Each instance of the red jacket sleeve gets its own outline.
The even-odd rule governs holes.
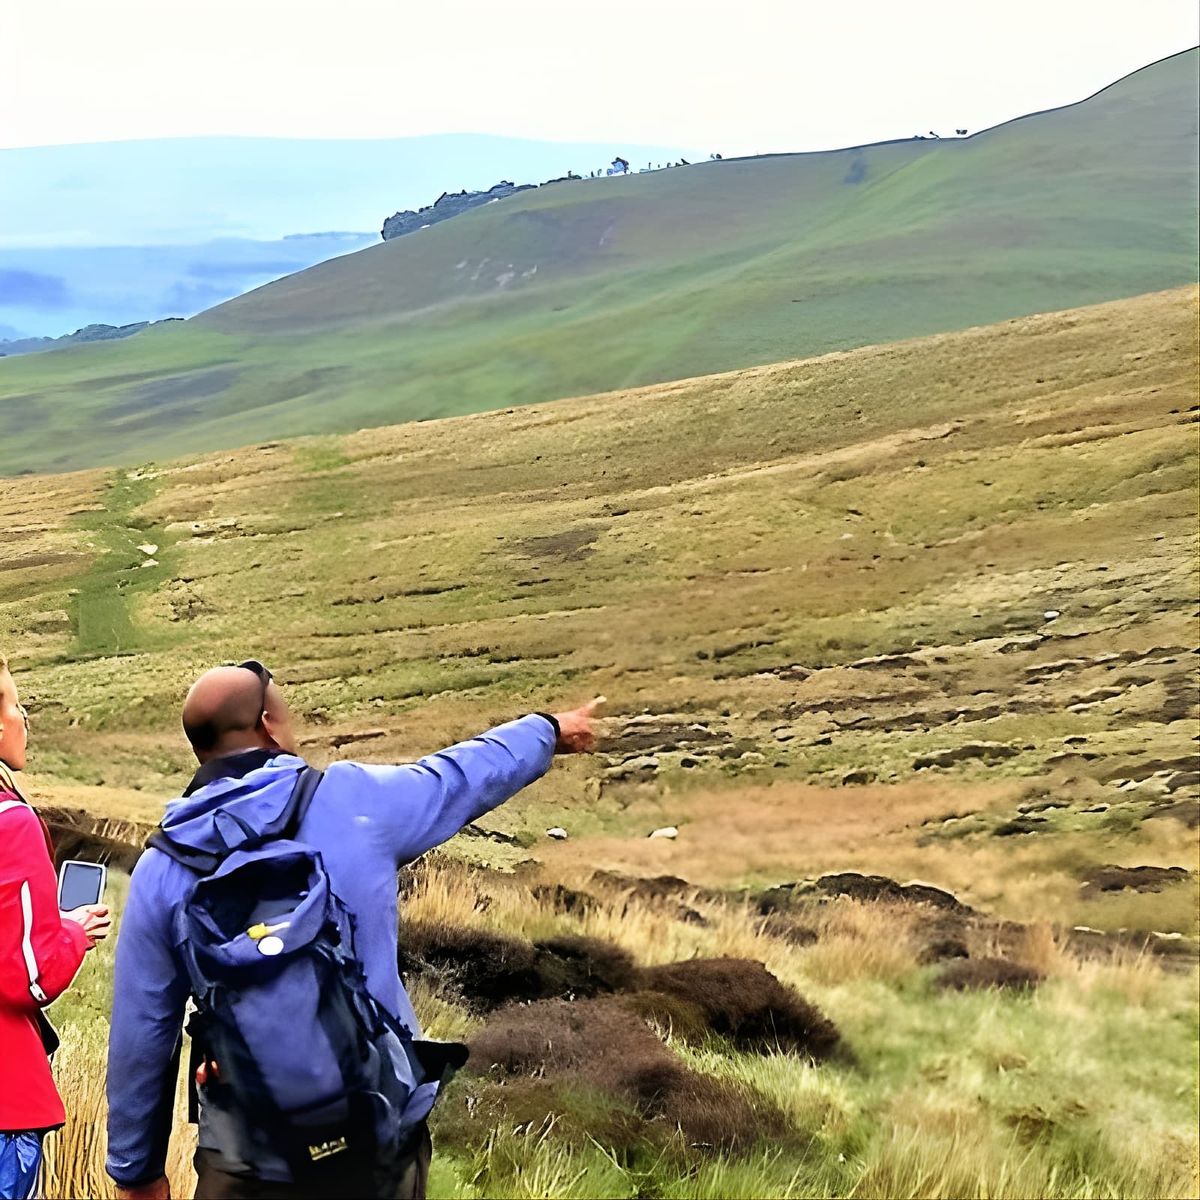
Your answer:
[[[56,876],[39,820],[33,810],[22,803],[0,811],[0,1002],[6,1007],[33,1010],[54,1000],[67,988],[80,966],[89,944],[79,923],[63,919],[58,909]]]

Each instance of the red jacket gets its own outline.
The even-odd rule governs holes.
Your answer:
[[[53,1128],[64,1123],[64,1110],[53,1080],[37,1021],[39,1010],[59,996],[74,979],[89,943],[79,923],[62,919],[58,909],[56,877],[48,832],[32,808],[0,779],[0,1131],[11,1132]]]

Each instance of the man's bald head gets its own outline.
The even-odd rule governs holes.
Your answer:
[[[264,689],[263,679],[246,667],[226,666],[207,671],[192,685],[184,704],[182,718],[184,731],[199,761],[248,749],[280,749],[294,753],[295,747],[287,706],[278,687],[271,680]]]

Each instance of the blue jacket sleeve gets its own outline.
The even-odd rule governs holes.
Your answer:
[[[381,766],[353,763],[334,763],[325,773],[353,793],[361,819],[397,863],[409,862],[455,835],[468,823],[494,808],[543,775],[552,763],[556,738],[552,723],[541,715],[529,715],[405,766]]]
[[[108,1173],[119,1185],[132,1186],[160,1178],[164,1173],[172,1121],[183,1019],[189,990],[184,970],[176,955],[171,920],[176,906],[166,897],[162,876],[178,868],[155,850],[147,850],[135,868],[117,940],[107,1079],[108,1113]]]

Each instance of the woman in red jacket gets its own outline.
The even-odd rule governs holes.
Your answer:
[[[25,766],[27,719],[6,661],[0,655],[0,1048],[0,1200],[23,1200],[32,1193],[40,1163],[43,1134],[65,1122],[64,1110],[52,1078],[47,1054],[54,1034],[41,1010],[69,986],[86,952],[109,932],[108,908],[97,904],[61,914],[57,905],[57,883],[48,830],[18,791],[10,773]]]

